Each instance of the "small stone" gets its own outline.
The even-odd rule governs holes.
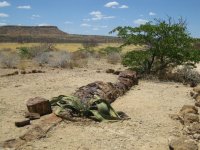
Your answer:
[[[99,70],[95,71],[98,73],[101,73],[101,71]]]
[[[26,71],[21,71],[21,74],[26,74]]]
[[[38,113],[34,113],[26,112],[25,114],[25,118],[29,118],[31,120],[40,119],[40,114]]]
[[[37,73],[37,70],[33,70],[30,72],[34,73]]]
[[[108,69],[107,68],[106,73],[114,73],[116,71],[113,69]]]
[[[114,71],[114,73],[112,74],[118,75],[122,72],[120,71]]]
[[[194,134],[193,137],[195,139],[200,140],[200,134]]]
[[[195,104],[195,106],[200,107],[200,101],[196,101]]]
[[[15,122],[15,126],[19,127],[23,127],[27,125],[30,125],[30,119],[23,119],[25,120],[17,121]]]

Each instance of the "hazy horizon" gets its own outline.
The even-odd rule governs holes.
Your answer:
[[[155,18],[162,18],[166,19],[168,15],[169,16],[175,19],[182,17],[187,20],[188,28],[189,31],[193,37],[200,37],[200,31],[199,27],[200,21],[196,18],[197,14],[200,14],[199,5],[200,7],[200,1],[194,0],[188,1],[168,0],[170,1],[158,0],[134,0],[136,1],[128,0],[123,1],[121,0],[100,0],[102,1],[94,0],[85,0],[84,2],[81,0],[60,0],[58,1],[52,0],[51,1],[47,0],[0,0],[0,26],[10,25],[33,26],[57,26],[61,30],[68,33],[73,34],[103,35],[109,35],[108,33],[113,29],[118,26],[137,26],[153,20]]]

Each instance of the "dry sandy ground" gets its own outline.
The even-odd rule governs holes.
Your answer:
[[[113,107],[118,111],[123,111],[131,117],[131,119],[123,122],[107,123],[98,123],[91,121],[92,122],[82,123],[64,122],[60,124],[48,133],[47,137],[43,139],[37,140],[24,146],[23,150],[39,150],[43,149],[52,150],[56,149],[61,150],[96,150],[94,149],[103,150],[125,150],[167,150],[168,138],[173,135],[179,134],[181,127],[180,123],[169,118],[169,114],[175,114],[185,104],[193,104],[193,101],[189,94],[191,88],[175,83],[167,82],[145,81],[140,81],[139,85],[134,87],[125,95],[114,102]],[[0,141],[17,137],[26,131],[30,127],[18,128],[14,127],[14,121],[22,117],[26,109],[25,103],[27,99],[38,96],[49,98],[63,94],[69,94],[79,87],[98,80],[114,82],[117,80],[117,76],[105,73],[106,68],[124,69],[119,65],[111,65],[101,62],[93,62],[89,64],[88,68],[69,70],[60,70],[58,69],[54,70],[46,69],[46,73],[42,74],[34,74],[20,75],[8,77],[0,77]],[[0,74],[4,74],[11,71],[1,69]],[[102,71],[100,73],[96,73],[97,69]]]

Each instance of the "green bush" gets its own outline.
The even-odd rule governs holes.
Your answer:
[[[21,58],[30,58],[29,49],[30,48],[24,47],[20,47],[16,49],[20,50],[19,51],[19,54]]]
[[[149,52],[147,51],[131,51],[129,52],[128,52],[124,55],[122,59],[122,63],[124,66],[128,66],[132,69],[138,71],[139,73],[143,73],[147,70],[148,64]]]

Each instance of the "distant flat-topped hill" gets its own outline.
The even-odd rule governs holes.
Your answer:
[[[62,31],[57,28],[59,27],[53,26],[1,26],[0,29],[0,42],[18,42],[22,43],[39,42],[61,43],[69,42],[73,43],[77,43],[84,42],[91,40],[94,40],[101,43],[112,42],[116,42],[120,41],[119,38],[107,36],[89,35],[83,35],[69,34]]]

